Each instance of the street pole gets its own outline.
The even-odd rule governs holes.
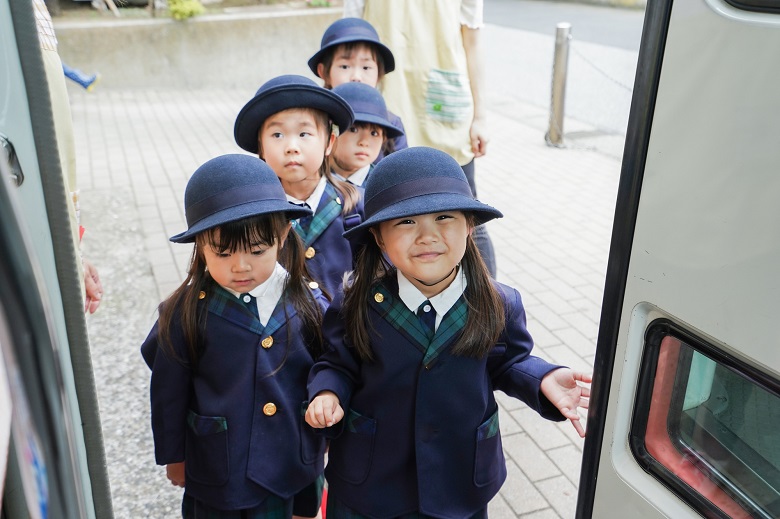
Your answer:
[[[564,147],[563,135],[564,105],[568,62],[569,44],[571,37],[571,23],[562,22],[557,24],[553,67],[551,101],[549,125],[548,131],[545,135],[546,143],[551,146]]]

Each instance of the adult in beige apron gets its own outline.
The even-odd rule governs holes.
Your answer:
[[[481,101],[481,62],[477,57],[482,1],[440,0],[352,0],[345,3],[345,13],[361,14],[359,7],[363,3],[362,16],[376,28],[382,42],[392,50],[396,63],[396,70],[383,79],[383,94],[389,109],[400,116],[404,123],[409,146],[429,146],[446,152],[456,159],[463,168],[475,197],[477,193],[474,178],[474,158],[485,153],[487,142],[484,132],[484,110]],[[492,276],[496,275],[495,253],[484,226],[476,228],[474,238]],[[461,10],[464,4],[480,11],[472,17],[477,23],[464,25]]]

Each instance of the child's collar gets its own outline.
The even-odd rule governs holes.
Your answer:
[[[325,176],[321,176],[314,190],[306,200],[300,200],[288,194],[286,196],[288,201],[298,205],[306,203],[315,213],[324,192],[327,181]]]
[[[467,281],[463,269],[459,267],[459,270],[451,284],[440,293],[430,298],[426,298],[419,290],[404,274],[397,270],[398,292],[399,297],[412,312],[416,312],[419,307],[426,299],[430,301],[438,315],[444,316],[461,296],[467,287]]]

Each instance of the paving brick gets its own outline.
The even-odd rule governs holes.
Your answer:
[[[516,464],[511,461],[507,461],[507,479],[500,491],[501,496],[516,514],[522,514],[546,508],[549,506],[543,495],[539,492],[535,486],[519,468]]]
[[[512,418],[519,424],[522,429],[535,443],[539,448],[545,451],[555,448],[571,446],[571,442],[556,426],[556,422],[551,421],[544,419],[535,411],[529,408],[511,411]]]
[[[559,515],[565,518],[574,518],[575,516],[577,497],[577,489],[564,475],[536,482],[536,486]]]
[[[552,477],[561,474],[558,469],[545,454],[531,439],[528,435],[524,433],[512,435],[506,438],[502,438],[505,451],[531,481],[535,481]],[[543,420],[540,416],[538,419]]]
[[[548,457],[552,459],[563,475],[567,477],[573,486],[577,487],[579,483],[579,478],[582,461],[582,450],[570,444],[563,446],[563,447],[546,450]]]

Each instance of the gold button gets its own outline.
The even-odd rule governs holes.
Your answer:
[[[316,289],[320,286],[319,285],[317,282],[313,281],[310,282],[309,283],[309,287],[312,289]]]
[[[274,337],[270,336],[262,340],[261,343],[262,347],[266,349],[270,348],[273,344],[273,338]]]
[[[376,293],[374,297],[375,301],[379,303],[381,303],[384,301],[384,297],[383,294],[379,293]]]
[[[305,254],[306,259],[310,259],[314,257],[316,254],[316,252],[314,248],[312,247],[308,247],[306,250],[304,256]]]
[[[276,405],[273,403],[266,403],[263,407],[263,413],[267,416],[272,416],[276,413],[277,409]]]
[[[206,295],[205,291],[200,291],[199,294],[198,298],[202,300],[203,299],[207,296]]]
[[[339,205],[343,204],[342,203],[341,199],[339,198],[341,197],[337,197],[336,199],[336,203]]]

